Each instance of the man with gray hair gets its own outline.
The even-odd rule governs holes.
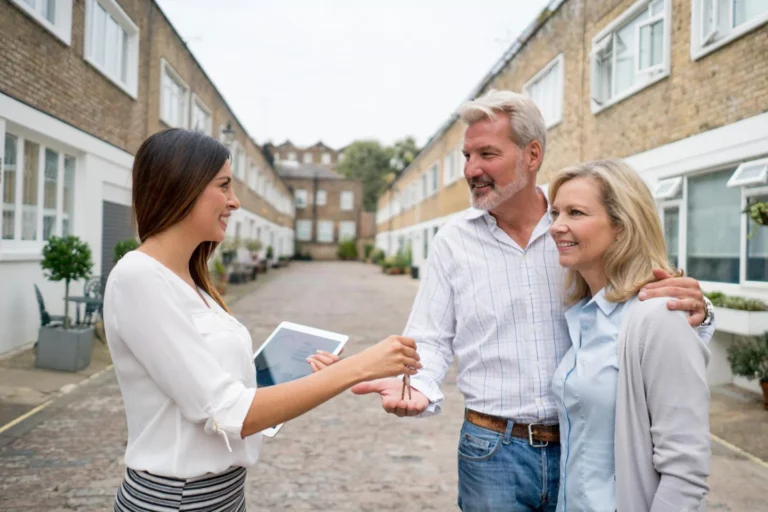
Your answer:
[[[548,233],[551,222],[546,195],[536,185],[536,177],[543,160],[546,144],[546,125],[539,110],[529,97],[508,91],[492,91],[462,107],[461,118],[467,125],[464,139],[465,175],[469,188],[472,208],[455,216],[435,236],[427,268],[403,335],[416,339],[423,368],[411,381],[410,395],[402,396],[402,381],[390,378],[354,386],[353,393],[380,393],[385,411],[402,416],[429,415],[439,412],[443,395],[439,387],[454,358],[459,356],[458,386],[465,399],[465,418],[459,442],[459,508],[469,511],[555,511],[560,473],[560,452],[558,418],[550,383],[555,370],[571,343],[564,316],[564,271],[559,265],[557,246]],[[691,311],[690,323],[695,326],[705,321],[705,306],[698,282],[689,278],[671,278],[648,285],[641,297],[668,296],[680,298],[669,303],[669,308]]]

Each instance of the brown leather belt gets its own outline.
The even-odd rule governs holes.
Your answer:
[[[531,445],[536,446],[536,443],[560,443],[559,425],[528,424],[522,423],[514,423],[512,430],[511,435],[520,438],[528,439]],[[477,426],[491,430],[502,434],[506,433],[508,423],[508,419],[482,413],[465,408],[465,420]]]

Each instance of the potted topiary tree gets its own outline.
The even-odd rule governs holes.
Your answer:
[[[117,263],[125,254],[136,249],[140,246],[139,242],[132,238],[124,240],[122,240],[116,243],[114,250],[114,263]]]
[[[63,238],[52,236],[42,251],[43,258],[41,262],[45,277],[52,281],[65,281],[65,294],[64,325],[55,327],[40,326],[35,365],[40,368],[68,371],[77,371],[90,365],[94,333],[93,326],[70,325],[69,312],[69,288],[70,282],[90,277],[93,265],[91,251],[88,245],[75,236],[71,235]]]
[[[764,395],[764,408],[768,411],[768,331],[759,336],[744,337],[740,338],[732,345],[728,349],[728,360],[731,365],[732,372],[736,375],[751,379],[749,380],[759,379],[760,384]]]

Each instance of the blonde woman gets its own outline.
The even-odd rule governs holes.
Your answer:
[[[667,261],[662,229],[650,191],[635,171],[617,159],[591,162],[565,169],[555,176],[549,187],[552,221],[550,232],[558,247],[560,264],[567,269],[567,301],[572,307],[565,313],[572,345],[554,374],[553,383],[561,431],[561,471],[557,511],[703,511],[708,487],[710,448],[708,415],[709,395],[705,372],[710,352],[683,313],[669,310],[663,297],[640,301],[635,298],[643,286],[654,280],[652,269],[661,268],[674,273]]]

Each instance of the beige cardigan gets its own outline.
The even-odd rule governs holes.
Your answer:
[[[709,489],[706,480],[709,474],[710,446],[709,419],[709,390],[705,374],[710,351],[694,330],[688,324],[684,313],[667,309],[667,298],[657,298],[642,301],[633,298],[624,311],[618,339],[619,369],[615,431],[615,455],[617,512],[640,512],[701,511],[706,509],[705,496]]]

